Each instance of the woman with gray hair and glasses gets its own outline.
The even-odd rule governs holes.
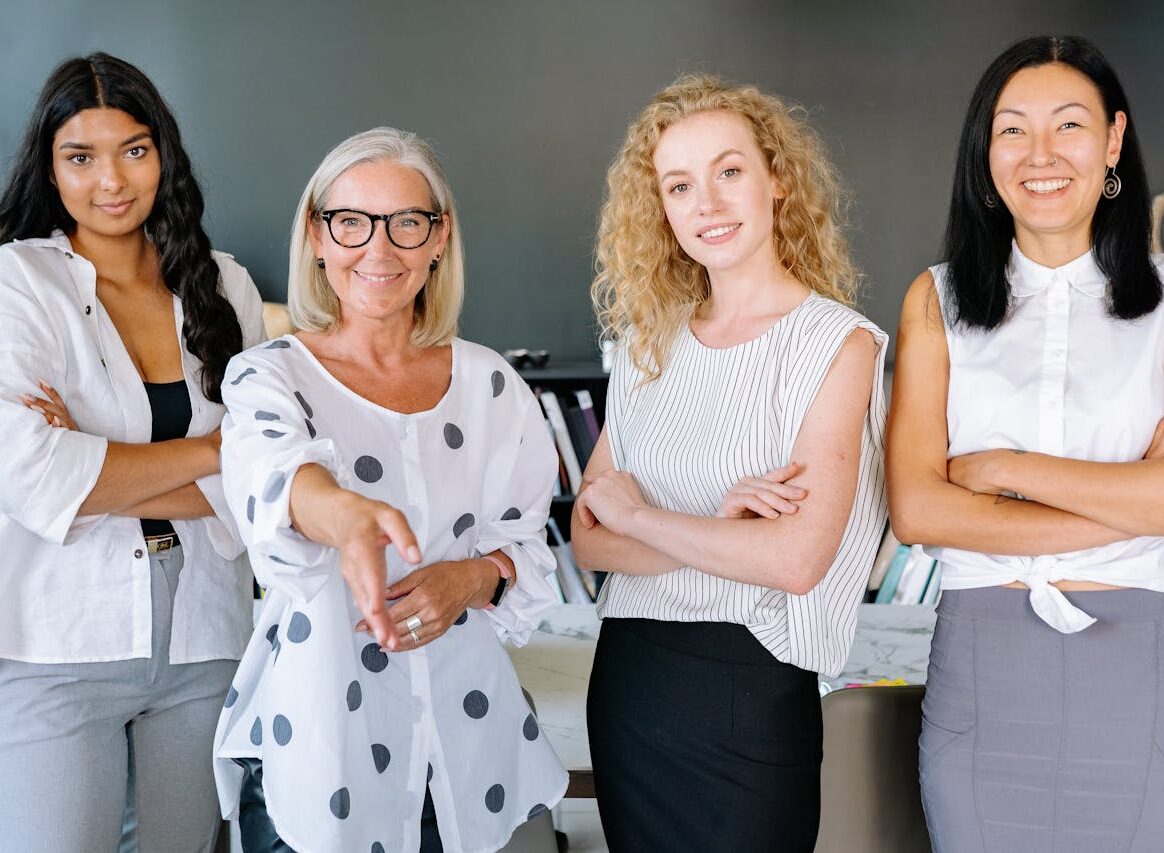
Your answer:
[[[239,813],[246,850],[338,851],[497,850],[518,826],[558,802],[568,779],[536,722],[500,640],[525,642],[554,596],[546,578],[555,565],[543,535],[558,460],[533,394],[498,354],[455,337],[463,290],[462,249],[452,195],[430,148],[413,134],[381,127],[343,141],[325,157],[302,195],[291,234],[289,308],[297,332],[248,351],[231,361],[224,386],[223,463],[225,488],[260,582],[267,587],[266,603],[223,710],[216,738],[217,773],[224,815]]]

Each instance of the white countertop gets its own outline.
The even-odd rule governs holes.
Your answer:
[[[535,699],[541,726],[568,770],[588,769],[591,765],[585,722],[585,699],[599,624],[593,605],[559,605],[545,620],[526,646],[509,650],[523,686]],[[835,679],[821,679],[821,695],[849,684],[869,684],[881,679],[900,680],[910,684],[924,684],[935,617],[933,607],[921,605],[860,605],[855,643],[843,672]]]

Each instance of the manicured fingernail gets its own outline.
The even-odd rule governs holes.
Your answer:
[[[421,555],[417,546],[413,545],[408,547],[406,552],[407,558],[410,562],[419,562]]]

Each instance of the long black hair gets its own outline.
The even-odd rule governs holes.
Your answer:
[[[1010,288],[1005,274],[1015,228],[1012,216],[996,197],[989,166],[989,149],[993,116],[999,95],[1014,74],[1025,68],[1060,62],[1084,74],[1098,89],[1109,124],[1120,110],[1128,117],[1117,170],[1123,185],[1115,199],[1100,198],[1092,222],[1092,240],[1098,266],[1109,280],[1108,311],[1114,318],[1133,319],[1153,311],[1162,299],[1162,287],[1150,257],[1151,229],[1150,197],[1144,165],[1127,97],[1111,65],[1095,46],[1083,38],[1038,36],[1015,43],[992,62],[976,86],[968,108],[960,140],[944,245],[954,304],[954,323],[991,330],[1005,320],[1010,304]]]
[[[201,225],[204,202],[171,111],[149,79],[136,66],[101,52],[63,62],[50,75],[37,101],[0,202],[0,245],[16,239],[49,236],[55,227],[70,233],[76,223],[66,210],[52,181],[52,143],[58,128],[76,114],[90,108],[109,108],[123,111],[148,128],[158,150],[161,167],[160,183],[145,227],[159,255],[161,273],[166,287],[180,299],[184,313],[183,336],[186,349],[203,363],[200,381],[204,397],[221,403],[221,385],[227,361],[242,349],[242,333],[237,315],[221,291],[219,269],[212,256],[209,239]]]

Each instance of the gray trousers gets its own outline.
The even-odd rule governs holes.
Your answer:
[[[140,853],[193,853],[212,850],[220,822],[211,759],[213,735],[222,702],[238,662],[226,660],[177,665],[168,662],[172,607],[183,559],[181,547],[151,556],[153,630],[151,658],[88,664],[32,664],[0,659],[0,849],[17,853],[115,853],[122,835],[132,754],[134,830]]]
[[[1164,594],[1137,589],[1066,593],[1070,600],[1099,621],[1080,633],[1063,635],[1040,621],[1031,610],[1026,590],[992,588],[944,592],[939,605],[923,709],[920,761],[922,800],[935,853],[1160,853],[1164,841]]]

